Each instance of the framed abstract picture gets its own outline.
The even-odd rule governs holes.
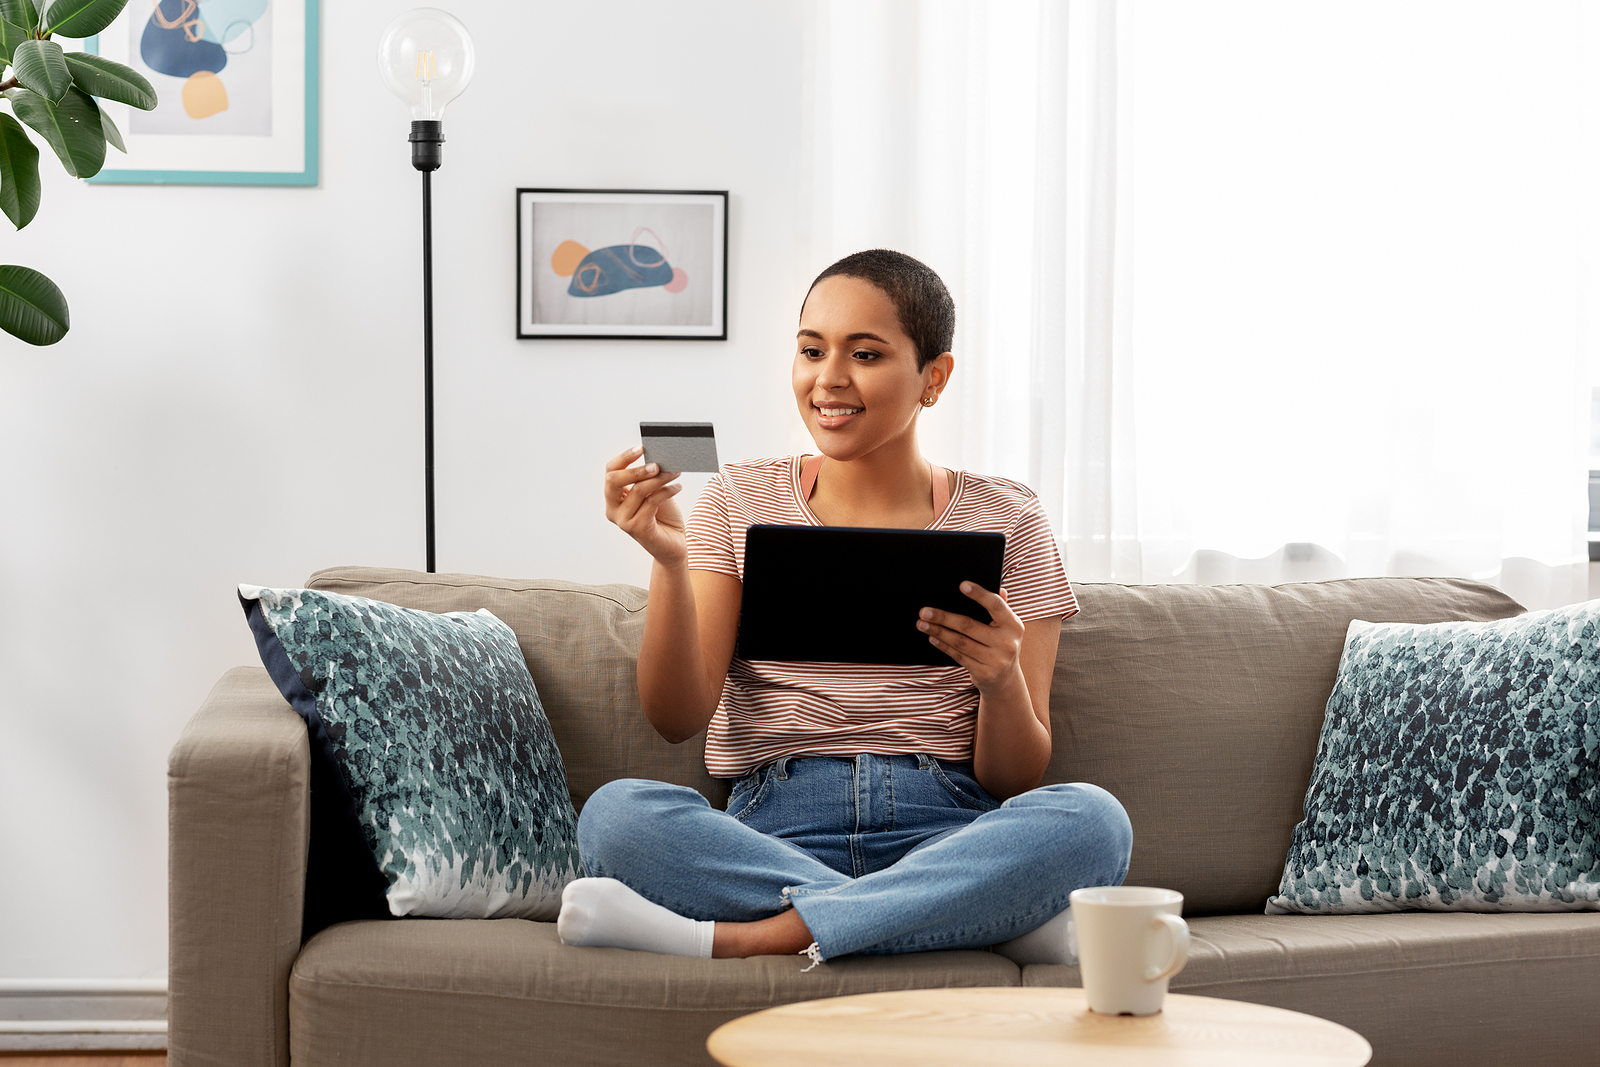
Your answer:
[[[160,104],[150,113],[102,100],[126,142],[127,157],[112,159],[90,182],[105,183],[270,185],[315,186],[318,181],[318,0],[131,0],[116,20],[84,44],[84,49],[132,67],[153,83]]]
[[[724,191],[658,191],[517,189],[517,338],[674,339],[726,340],[728,192]]]

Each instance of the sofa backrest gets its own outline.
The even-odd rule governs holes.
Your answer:
[[[565,765],[569,790],[577,808],[601,785],[618,778],[638,776],[696,788],[720,809],[726,802],[729,784],[708,775],[703,760],[703,735],[676,746],[661,739],[642,714],[636,680],[636,661],[643,630],[646,590],[625,584],[593,586],[557,580],[511,580],[460,574],[430,574],[407,570],[364,567],[337,567],[318,571],[306,582],[309,588],[368,598],[431,612],[489,610],[513,629],[532,675]]]
[[[1082,612],[1064,623],[1051,694],[1053,753],[1046,780],[1093,782],[1118,796],[1130,815],[1135,839],[1127,884],[1167,887],[1184,892],[1186,914],[1261,912],[1266,898],[1277,890],[1293,827],[1300,820],[1320,731],[1350,621],[1413,622],[1498,619],[1522,613],[1522,607],[1496,588],[1464,579],[1373,578],[1271,586],[1159,586],[1075,585]]]
[[[1187,914],[1258,912],[1277,889],[1293,826],[1299,821],[1325,709],[1350,620],[1409,622],[1496,619],[1521,613],[1521,606],[1493,587],[1463,579],[1352,579],[1280,586],[1075,585],[1082,612],[1064,623],[1051,694],[1053,753],[1046,782],[1087,781],[1106,787],[1124,803],[1134,826],[1134,852],[1127,882],[1175,888],[1185,894]],[[575,806],[605,782],[622,777],[651,778],[694,787],[720,809],[726,802],[729,783],[710,777],[703,764],[703,735],[675,747],[657,736],[640,709],[635,669],[646,604],[646,590],[626,585],[591,586],[556,580],[517,580],[363,567],[318,570],[308,586],[436,612],[488,609],[514,629],[563,756]]]

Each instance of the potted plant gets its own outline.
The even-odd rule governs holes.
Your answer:
[[[99,105],[98,97],[150,111],[157,105],[157,95],[147,79],[127,66],[82,51],[66,52],[54,38],[57,34],[79,39],[96,35],[116,18],[128,0],[58,0],[36,7],[33,0],[0,0],[0,55],[5,73],[0,88],[13,114],[0,113],[0,209],[18,230],[32,221],[40,205],[39,152],[23,125],[35,130],[54,151],[69,175],[88,179],[103,167],[107,144],[126,152],[120,133]],[[0,328],[33,345],[49,345],[61,340],[70,327],[68,306],[62,291],[45,275],[24,265],[0,265]]]

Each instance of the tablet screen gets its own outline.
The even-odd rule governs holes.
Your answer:
[[[753,525],[748,528],[736,655],[746,659],[760,660],[954,666],[954,660],[932,645],[916,625],[920,608],[931,607],[990,622],[989,613],[959,591],[961,581],[973,581],[992,591],[999,589],[1006,538],[1001,533],[804,526]]]

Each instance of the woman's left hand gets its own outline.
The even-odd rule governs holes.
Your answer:
[[[962,582],[960,591],[989,612],[992,621],[987,623],[962,615],[925,607],[921,610],[917,628],[928,634],[930,642],[968,670],[980,692],[999,684],[1020,678],[1019,657],[1025,626],[1008,606],[1004,587],[996,595],[972,582]]]

